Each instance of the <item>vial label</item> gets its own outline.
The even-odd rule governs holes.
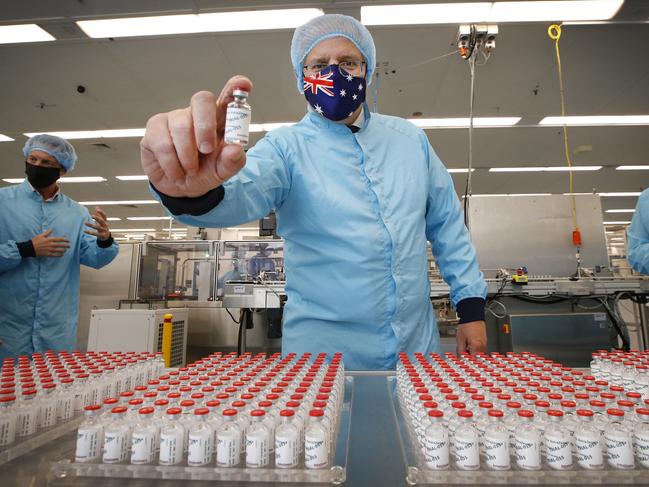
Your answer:
[[[240,442],[240,436],[238,432],[234,432],[227,434],[217,434],[217,445],[216,449],[217,457],[217,466],[228,467],[239,465],[240,460],[240,453],[241,449]]]
[[[212,436],[210,431],[205,432],[195,433],[190,432],[188,442],[188,466],[201,466],[209,464],[211,461],[211,456],[212,452],[211,441]]]
[[[599,469],[603,468],[603,455],[600,435],[587,436],[577,435],[575,437],[575,444],[576,456],[579,466],[585,469]]]
[[[0,416],[0,448],[11,444],[15,441],[16,433],[16,417],[7,415],[8,416]]]
[[[558,470],[568,469],[572,467],[572,451],[570,439],[563,437],[551,437],[545,436],[545,451],[547,464],[552,468]]]
[[[160,438],[160,452],[159,461],[160,465],[176,465],[182,463],[184,448],[184,436],[182,432],[177,433],[161,433]]]
[[[634,457],[632,444],[629,438],[606,435],[606,445],[608,461],[609,465],[618,469],[630,469],[634,468]]]
[[[101,454],[102,432],[101,428],[80,428],[77,433],[76,451],[75,456],[75,461],[80,463],[87,462],[94,462],[99,460]]]
[[[484,447],[485,463],[489,469],[505,470],[510,468],[509,441],[508,436],[499,437],[490,435],[485,432],[483,447]]]
[[[239,144],[243,146],[247,145],[249,140],[249,127],[251,115],[251,111],[249,109],[241,107],[228,107],[226,114],[226,124],[224,134],[224,139],[227,144]]]
[[[426,437],[424,441],[424,451],[426,466],[431,469],[447,469],[449,466],[449,443],[448,438],[445,434],[443,437],[436,438]]]
[[[128,443],[127,433],[122,431],[106,431],[104,438],[103,455],[102,459],[103,463],[118,463],[126,460],[129,446]]]
[[[516,462],[519,467],[526,469],[539,469],[541,466],[540,447],[539,442],[531,439],[516,437],[515,448]]]
[[[18,413],[17,428],[16,436],[23,437],[31,435],[35,433],[37,429],[38,419],[38,415],[37,410],[33,409]]]
[[[649,468],[649,434],[646,432],[639,432],[635,434],[635,451],[637,460],[640,465],[644,468]]]
[[[305,434],[305,464],[306,468],[316,469],[328,467],[328,449],[326,440],[324,437],[316,436],[312,436],[308,434]]]
[[[56,402],[52,401],[45,404],[41,411],[40,423],[40,427],[45,428],[53,426],[56,424]]]
[[[62,421],[68,420],[72,418],[74,412],[73,405],[74,398],[70,396],[65,396],[59,399],[57,407],[57,418]]]
[[[132,434],[131,449],[131,464],[145,464],[150,463],[153,461],[155,453],[155,435],[153,432],[141,431],[137,431]]]
[[[275,452],[276,466],[282,468],[290,468],[298,466],[298,435],[288,435],[284,436],[275,436]]]
[[[477,440],[465,440],[456,436],[454,444],[455,445],[454,454],[456,465],[458,469],[467,470],[474,470],[479,468],[479,449]]]
[[[268,438],[264,435],[247,435],[246,440],[246,465],[252,467],[262,467],[268,465],[269,461]]]

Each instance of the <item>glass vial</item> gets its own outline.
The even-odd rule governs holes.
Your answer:
[[[226,122],[224,133],[224,140],[226,144],[238,144],[245,148],[248,144],[249,140],[249,128],[251,116],[251,107],[247,102],[248,92],[241,90],[234,90],[233,94],[234,100],[227,105]]]

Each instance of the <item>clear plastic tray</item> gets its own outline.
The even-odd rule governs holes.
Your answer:
[[[186,480],[250,482],[323,483],[342,484],[346,479],[346,473],[351,426],[351,420],[354,379],[350,377],[345,377],[345,392],[335,449],[332,453],[332,465],[329,469],[313,470],[303,468],[289,469],[267,468],[230,468],[142,465],[126,465],[75,463],[67,459],[52,464],[51,473],[55,478],[78,477],[126,478],[135,479],[163,479]]]
[[[0,448],[0,465],[1,465],[32,451],[33,450],[51,442],[68,433],[76,429],[83,419],[83,414],[79,415],[63,423],[58,424],[54,426],[40,431],[35,434],[25,438],[18,439],[10,446]]]
[[[597,470],[583,470],[577,467],[571,470],[560,471],[548,469],[544,469],[536,471],[520,470],[513,467],[508,471],[495,471],[483,469],[472,471],[467,471],[450,469],[442,471],[426,469],[423,455],[414,438],[411,438],[404,415],[399,403],[396,391],[397,377],[387,377],[387,384],[393,416],[397,427],[399,444],[406,469],[406,481],[408,485],[533,485],[600,485],[605,486],[634,485],[649,485],[649,470],[638,468],[634,470],[615,470],[611,469]]]

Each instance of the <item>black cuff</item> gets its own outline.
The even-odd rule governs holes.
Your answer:
[[[464,299],[457,303],[456,308],[459,319],[459,324],[467,323],[475,321],[485,321],[485,299],[477,297],[472,297]]]
[[[114,241],[113,237],[109,233],[109,238],[105,240],[101,240],[97,239],[97,243],[98,247],[102,248],[106,248],[111,247]]]
[[[22,258],[32,257],[36,256],[34,247],[32,241],[28,240],[29,241],[20,242],[16,243],[18,250]]]
[[[163,205],[174,215],[184,215],[199,216],[208,212],[214,208],[223,200],[225,193],[223,186],[219,186],[209,191],[205,194],[201,196],[193,198],[189,197],[172,197],[164,194],[159,191],[150,183],[151,187],[160,197]]]

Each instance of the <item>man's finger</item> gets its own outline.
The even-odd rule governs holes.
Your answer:
[[[234,144],[224,146],[218,159],[215,168],[218,178],[223,182],[229,179],[241,170],[245,164],[246,158],[245,152],[241,146]]]
[[[47,242],[52,243],[56,243],[60,242],[65,243],[69,243],[69,241],[67,238],[63,237],[51,237],[47,239]]]
[[[97,237],[99,236],[99,232],[95,231],[87,230],[85,230],[84,233],[89,235]]]
[[[214,94],[208,91],[201,91],[192,96],[190,104],[190,113],[193,125],[194,135],[196,146],[202,154],[209,154],[213,152],[217,146],[216,134],[217,126],[217,114],[216,98]]]
[[[93,213],[92,218],[103,227],[107,227],[108,225],[106,220],[105,217],[104,217],[98,213]]]
[[[95,213],[97,213],[104,219],[108,218],[107,217],[107,215],[100,207],[96,207],[95,209]]]
[[[253,86],[251,81],[245,76],[238,75],[230,79],[223,88],[216,103],[216,115],[217,137],[222,138],[224,133],[227,104],[233,100],[233,96],[232,94],[235,89],[240,89],[250,93]]]
[[[184,181],[185,175],[177,155],[171,135],[169,131],[167,114],[159,114],[148,120],[145,136],[146,144],[153,154],[155,159],[169,181],[175,182]]]
[[[194,175],[198,172],[199,166],[198,150],[196,144],[192,117],[192,113],[187,109],[182,110],[176,110],[168,114],[168,121],[169,131],[180,163],[185,173],[190,175]]]
[[[85,225],[89,227],[93,228],[97,230],[102,230],[103,228],[103,226],[98,224],[96,224],[89,222],[85,222]]]
[[[50,229],[45,231],[40,234],[41,235],[45,237],[46,237],[52,234],[53,233],[53,229]]]

